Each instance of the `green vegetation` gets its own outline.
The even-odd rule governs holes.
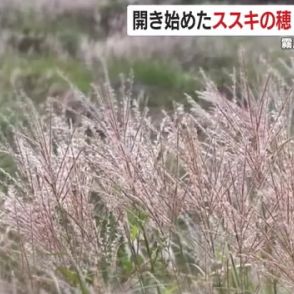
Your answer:
[[[90,70],[82,63],[71,58],[64,60],[51,56],[28,56],[7,54],[0,60],[1,72],[1,77],[0,81],[3,95],[7,94],[16,88],[25,91],[29,97],[36,101],[44,101],[44,100],[52,88],[60,89],[60,94],[68,88],[68,82],[60,75],[62,74],[81,90],[87,93],[93,80]]]
[[[130,69],[135,78],[135,82],[138,88],[143,91],[149,98],[149,107],[158,107],[165,106],[171,108],[173,101],[183,101],[183,95],[185,92],[193,96],[196,88],[198,90],[200,82],[196,80],[196,78],[189,73],[174,64],[159,60],[154,59],[150,60],[137,59],[129,60],[112,58],[108,64],[109,73],[112,81],[114,81],[114,84],[119,83],[118,77],[123,74],[127,77],[130,73]]]

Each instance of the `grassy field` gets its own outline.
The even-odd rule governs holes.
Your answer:
[[[0,225],[0,293],[72,293],[241,294],[292,294],[294,285],[294,251],[293,97],[294,51],[280,50],[280,38],[160,38],[136,38],[125,35],[125,1],[33,1],[26,3],[15,0],[0,3],[0,130],[1,212]]]

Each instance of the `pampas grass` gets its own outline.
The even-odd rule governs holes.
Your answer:
[[[24,280],[33,281],[40,268],[46,273],[51,273],[48,278],[60,293],[183,293],[291,293],[294,284],[293,263],[293,177],[292,94],[290,87],[274,74],[267,76],[257,89],[251,89],[243,72],[234,75],[230,98],[223,95],[209,78],[204,76],[205,89],[199,93],[199,104],[187,97],[190,106],[188,110],[178,103],[171,114],[163,113],[163,119],[158,123],[153,122],[146,107],[132,95],[132,80],[127,81],[118,95],[107,85],[95,89],[95,101],[72,89],[83,110],[71,109],[71,118],[67,117],[66,105],[61,105],[56,112],[56,100],[48,99],[41,110],[36,110],[31,102],[25,99],[19,106],[25,114],[22,126],[12,129],[12,136],[2,147],[2,151],[12,157],[17,167],[16,176],[6,176],[9,180],[3,196],[2,226],[15,234],[15,242],[28,270],[28,275]],[[31,291],[39,291],[40,287],[31,281]],[[56,293],[49,287],[44,287],[46,291]]]

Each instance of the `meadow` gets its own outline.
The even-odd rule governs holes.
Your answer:
[[[2,0],[0,6],[0,175],[0,293],[50,293],[117,294],[123,293],[168,294],[290,294],[294,292],[294,186],[293,99],[294,51],[280,49],[280,38],[160,38],[135,38],[126,36],[125,19],[126,1],[33,1],[27,2]]]

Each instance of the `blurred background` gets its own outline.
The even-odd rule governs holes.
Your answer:
[[[122,76],[133,76],[135,81],[134,89],[136,93],[143,93],[149,100],[149,105],[155,114],[158,109],[172,107],[172,101],[184,101],[186,93],[197,99],[195,91],[201,89],[201,69],[215,81],[220,90],[225,91],[230,79],[233,68],[240,65],[240,54],[254,82],[256,71],[263,71],[264,62],[279,63],[279,58],[290,58],[294,51],[281,49],[279,37],[270,38],[212,37],[189,37],[164,38],[128,37],[126,33],[126,4],[165,4],[192,4],[207,3],[204,1],[182,0],[136,0],[26,0],[0,0],[0,98],[2,112],[13,102],[17,91],[22,91],[37,103],[42,102],[47,96],[62,97],[67,93],[71,83],[87,95],[91,92],[91,84],[102,83],[108,76],[114,88],[118,87]],[[268,3],[291,3],[291,1],[215,1],[210,3],[222,4],[231,3],[257,4]]]

